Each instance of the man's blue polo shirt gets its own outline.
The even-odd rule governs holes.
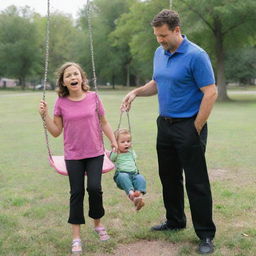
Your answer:
[[[154,61],[153,80],[157,83],[159,106],[159,111],[161,116],[177,118],[182,118],[191,117],[198,113],[203,95],[200,88],[208,85],[215,84],[214,74],[210,60],[206,52],[201,48],[187,39],[185,35],[183,41],[173,54],[165,50],[160,45],[155,52]]]

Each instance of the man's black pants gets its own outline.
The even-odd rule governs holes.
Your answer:
[[[159,116],[157,120],[158,131],[157,138],[157,149],[159,169],[159,174],[163,189],[163,198],[166,211],[167,225],[173,227],[182,228],[186,226],[186,217],[184,211],[184,198],[183,173],[184,169],[186,189],[190,205],[192,220],[196,234],[200,239],[208,237],[213,239],[216,229],[212,219],[212,198],[205,157],[205,152],[207,137],[207,123],[203,128],[199,136],[194,125],[195,117],[189,118],[167,118]]]

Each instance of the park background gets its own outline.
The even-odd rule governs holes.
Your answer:
[[[152,75],[152,58],[157,44],[150,25],[153,16],[162,9],[169,8],[171,2],[174,9],[180,13],[182,20],[182,30],[190,40],[203,47],[209,54],[213,64],[219,92],[219,99],[209,120],[209,134],[207,156],[214,201],[214,215],[218,230],[215,241],[216,247],[215,255],[254,256],[256,247],[255,208],[256,181],[255,174],[256,141],[255,136],[256,118],[255,111],[256,107],[255,70],[256,62],[255,1],[251,0],[240,1],[236,0],[186,0],[178,1],[150,0],[146,1],[132,0],[91,0],[94,45],[97,77],[100,88],[100,95],[107,111],[107,115],[112,127],[116,129],[119,119],[119,108],[122,98],[129,90],[150,80]],[[44,72],[46,17],[32,10],[28,7],[20,8],[11,6],[0,12],[0,146],[0,255],[53,256],[68,254],[70,243],[70,231],[66,222],[68,211],[68,182],[66,177],[55,174],[48,164],[42,124],[37,111],[42,94],[39,90],[42,83]],[[149,227],[165,219],[158,173],[155,146],[156,133],[157,97],[137,99],[130,113],[134,147],[138,155],[138,165],[148,181],[148,193],[145,198],[146,206],[141,212],[136,213],[123,193],[115,187],[112,178],[113,173],[104,174],[103,185],[106,212],[105,223],[113,239],[106,244],[98,242],[88,218],[83,234],[86,245],[86,255],[146,255],[155,256],[194,255],[197,242],[190,219],[189,206],[186,200],[186,211],[188,219],[188,228],[182,232],[158,234],[149,232]],[[55,70],[66,61],[75,61],[80,63],[88,74],[89,80],[92,76],[86,7],[84,4],[76,20],[70,15],[56,11],[51,14],[50,24],[49,89],[55,89]],[[51,146],[54,153],[62,154],[62,138],[50,139]],[[56,97],[55,91],[48,89],[46,98],[52,108]]]

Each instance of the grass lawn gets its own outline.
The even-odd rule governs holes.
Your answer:
[[[0,90],[0,132],[0,255],[7,256],[59,256],[68,255],[70,248],[70,228],[67,223],[69,196],[69,186],[67,177],[56,174],[48,165],[47,156],[42,123],[37,110],[41,96],[40,92],[23,93],[19,95],[19,92],[11,93]],[[214,202],[214,217],[217,227],[217,232],[215,242],[216,249],[214,255],[222,256],[256,256],[256,229],[255,225],[256,213],[255,207],[256,183],[255,159],[256,153],[256,127],[256,95],[244,95],[234,94],[232,102],[216,104],[209,122],[209,133],[207,151],[207,157]],[[196,255],[197,238],[193,230],[190,217],[189,206],[186,199],[186,211],[188,219],[188,226],[186,230],[174,234],[169,232],[160,234],[150,232],[149,228],[163,220],[165,215],[162,199],[160,182],[158,176],[155,146],[156,133],[157,97],[138,98],[134,103],[130,115],[134,146],[138,156],[138,165],[147,180],[147,188],[148,192],[145,198],[146,205],[139,213],[135,212],[130,202],[121,190],[117,189],[112,179],[113,173],[104,174],[103,179],[104,202],[106,213],[103,221],[113,239],[106,243],[100,243],[93,231],[92,221],[86,217],[87,225],[83,226],[82,235],[86,243],[86,256],[107,255],[112,252],[121,244],[125,245],[139,241],[166,241],[177,249],[174,254],[160,254],[164,256],[181,255]],[[113,128],[117,127],[119,119],[119,106],[122,98],[127,92],[122,90],[110,91],[99,92],[103,101],[107,112],[107,116]],[[62,154],[62,138],[50,138],[51,147],[54,154]],[[49,110],[53,107],[56,96],[54,92],[47,92],[47,100],[49,104]],[[124,115],[122,127],[127,127],[127,120]],[[87,217],[87,197],[85,203],[85,212]]]

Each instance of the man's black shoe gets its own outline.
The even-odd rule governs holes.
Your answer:
[[[214,249],[214,247],[211,239],[209,238],[204,238],[206,239],[202,239],[199,244],[198,251],[199,254],[209,254],[213,253]]]
[[[163,222],[165,223],[161,223],[160,225],[156,225],[151,227],[151,231],[178,231],[185,228],[186,227],[176,227],[168,226],[167,222]]]

